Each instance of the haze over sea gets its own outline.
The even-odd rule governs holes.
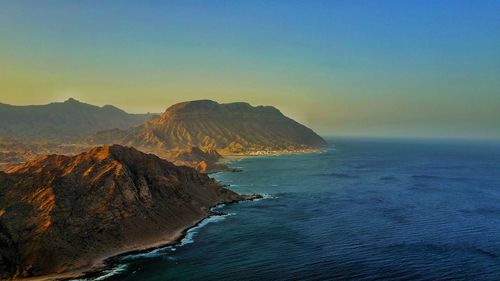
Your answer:
[[[383,139],[340,139],[328,139],[332,145],[323,153],[317,154],[246,158],[231,164],[242,169],[241,173],[220,173],[213,176],[237,192],[268,194],[266,199],[226,206],[218,209],[228,215],[211,217],[191,231],[180,245],[126,257],[117,262],[113,272],[108,271],[97,275],[109,280],[320,280],[343,279],[370,280],[438,280],[451,279],[474,280],[500,280],[500,204],[500,144],[492,142]]]

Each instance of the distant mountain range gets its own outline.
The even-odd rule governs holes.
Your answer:
[[[44,105],[17,106],[0,103],[0,136],[7,137],[38,139],[73,139],[85,136],[101,130],[114,128],[127,129],[130,127],[140,125],[153,116],[152,114],[130,114],[120,109],[110,105],[100,107],[80,102],[71,98],[64,102],[57,102]]]
[[[116,145],[96,148],[75,156],[50,155],[13,167],[5,173],[0,171],[0,278],[37,276],[74,270],[88,270],[102,259],[116,254],[173,241],[182,235],[182,230],[193,225],[211,213],[209,208],[217,204],[252,199],[256,196],[242,196],[222,187],[214,180],[188,167],[176,166],[153,155],[142,153],[134,149]]]
[[[169,107],[162,115],[144,114],[129,114],[124,111],[109,105],[100,107],[83,103],[72,98],[62,103],[34,106],[15,106],[0,104],[0,171],[12,165],[32,159],[39,155],[48,154],[66,154],[73,155],[88,150],[97,145],[107,145],[116,144],[132,146],[144,152],[153,153],[176,164],[191,166],[202,172],[210,172],[228,169],[223,165],[217,163],[223,154],[244,155],[313,152],[327,143],[310,129],[285,116],[277,109],[271,106],[252,106],[244,102],[223,104],[208,100],[201,100],[179,103]]]
[[[168,108],[159,118],[153,119],[142,126],[125,130],[111,130],[99,132],[87,139],[88,143],[103,144],[116,143],[134,146],[147,151],[155,152],[190,147],[198,147],[204,150],[215,150],[223,154],[251,154],[281,152],[297,152],[303,150],[316,149],[327,144],[324,140],[312,130],[283,115],[279,110],[271,106],[252,106],[244,102],[223,104],[208,100],[199,100],[176,104]]]

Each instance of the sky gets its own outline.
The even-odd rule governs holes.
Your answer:
[[[186,100],[211,99],[221,102],[245,101],[255,105],[274,105],[288,115],[326,136],[366,136],[500,138],[500,1],[421,0],[407,1],[372,0],[318,1],[309,0],[195,1],[47,1],[0,0],[0,102],[18,105],[44,104],[73,97],[85,102],[99,105],[112,104],[130,112],[163,112],[169,105]]]

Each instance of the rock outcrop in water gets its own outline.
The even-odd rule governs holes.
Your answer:
[[[232,202],[252,198],[239,195],[222,187],[212,179],[188,167],[178,167],[153,155],[142,153],[133,148],[115,145],[95,148],[89,151],[75,156],[50,155],[14,167],[5,172],[0,172],[0,278],[37,276],[88,268],[103,258],[119,253],[142,248],[163,241],[169,241],[179,236],[181,230],[192,225],[210,214],[210,207],[223,202]]]
[[[90,142],[102,144],[111,143],[124,144],[155,152],[190,147],[198,147],[204,150],[216,150],[220,153],[227,154],[253,154],[279,152],[289,152],[316,149],[326,144],[324,140],[310,129],[285,116],[277,109],[271,106],[252,106],[247,103],[237,103],[221,104],[208,100],[199,100],[176,104],[170,107],[158,118],[150,121],[143,126],[126,131],[117,130],[101,132],[89,138]]]

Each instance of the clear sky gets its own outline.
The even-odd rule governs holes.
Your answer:
[[[276,1],[272,0],[228,1],[40,1],[0,0],[0,102],[14,104],[41,104],[73,97],[92,104],[112,104],[131,112],[161,112],[172,103],[196,99],[213,99],[220,102],[247,101],[253,104],[270,104],[325,135],[349,135],[500,138],[500,1],[419,0],[367,1],[348,0],[342,1]]]

